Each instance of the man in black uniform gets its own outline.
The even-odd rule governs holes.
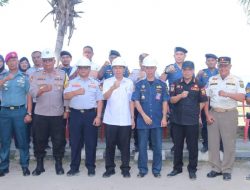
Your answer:
[[[185,61],[182,66],[182,71],[183,77],[175,82],[170,86],[170,101],[173,105],[173,110],[172,110],[170,118],[173,125],[173,132],[175,148],[174,149],[174,164],[173,171],[168,174],[169,177],[174,176],[182,172],[183,161],[182,163],[184,141],[186,138],[187,147],[189,154],[189,162],[188,167],[189,177],[191,180],[195,180],[196,176],[198,156],[198,145],[199,125],[199,121],[200,107],[200,103],[204,102],[204,104],[207,100],[205,89],[200,87],[197,80],[194,77],[194,63],[190,61]]]

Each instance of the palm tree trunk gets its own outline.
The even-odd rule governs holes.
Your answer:
[[[65,19],[64,21],[62,21],[59,23],[57,35],[55,50],[56,57],[57,63],[57,67],[59,63],[59,57],[60,53],[62,50],[64,42],[64,38],[66,33],[67,26],[66,25]]]

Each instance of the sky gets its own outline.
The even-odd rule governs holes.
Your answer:
[[[243,9],[238,0],[84,0],[84,2],[76,6],[75,10],[84,11],[82,17],[75,20],[76,29],[68,47],[66,38],[63,49],[71,52],[73,56],[72,65],[82,56],[82,48],[87,45],[93,46],[95,54],[93,60],[101,66],[107,59],[109,51],[112,49],[118,50],[131,70],[138,67],[138,58],[139,54],[145,52],[151,54],[158,62],[158,72],[162,73],[165,66],[174,62],[173,56],[175,46],[185,47],[188,51],[186,60],[192,60],[195,64],[196,72],[205,67],[205,53],[213,53],[219,56],[228,56],[232,58],[232,73],[242,78],[245,82],[250,81],[250,55],[249,51],[250,47],[250,25],[247,25],[247,19]],[[41,23],[42,17],[52,9],[46,0],[10,0],[9,4],[0,8],[0,21],[1,25],[0,40],[0,54],[5,55],[11,51],[16,51],[20,57],[26,56],[31,60],[30,55],[32,51],[48,48],[55,49],[56,33],[53,22],[53,17],[49,16]]]

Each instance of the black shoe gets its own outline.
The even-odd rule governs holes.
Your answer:
[[[189,178],[192,180],[196,180],[197,177],[195,172],[189,172]]]
[[[166,175],[169,177],[176,176],[178,174],[182,173],[182,171],[174,170],[172,171],[168,174]]]
[[[41,173],[45,172],[45,169],[42,169],[36,168],[32,173],[33,176],[37,176],[41,175]]]
[[[70,169],[67,173],[67,176],[75,176],[79,174],[79,170],[74,170]]]
[[[60,158],[56,158],[55,169],[57,175],[63,175],[64,174],[64,170],[62,166],[62,159]]]
[[[139,172],[137,175],[138,178],[142,178],[147,174]]]
[[[223,173],[223,180],[227,181],[231,180],[231,173]]]
[[[4,169],[0,170],[0,177],[6,176],[4,175],[8,173],[9,173],[9,169]]]
[[[88,176],[91,177],[95,176],[95,171],[93,170],[89,170],[88,172]]]
[[[43,158],[38,158],[37,160],[37,164],[36,168],[32,173],[33,176],[38,176],[42,173],[45,172],[44,166],[43,163]]]
[[[206,153],[208,151],[208,147],[207,146],[203,146],[200,151],[203,153]]]
[[[161,178],[161,174],[159,173],[153,173],[154,177],[157,178]]]
[[[22,167],[23,176],[29,176],[30,175],[30,171],[29,171],[28,167]]]
[[[110,170],[103,173],[103,178],[107,178],[110,177],[110,176],[115,174],[115,171],[114,170]]]
[[[220,175],[222,175],[222,173],[221,172],[217,172],[212,170],[213,171],[210,171],[207,175],[208,178],[212,178],[216,177]]]
[[[130,178],[131,176],[129,171],[123,171],[122,174],[124,178]]]

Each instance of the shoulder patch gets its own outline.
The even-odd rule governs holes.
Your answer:
[[[239,82],[240,87],[243,88],[244,88],[244,83],[241,79]]]

